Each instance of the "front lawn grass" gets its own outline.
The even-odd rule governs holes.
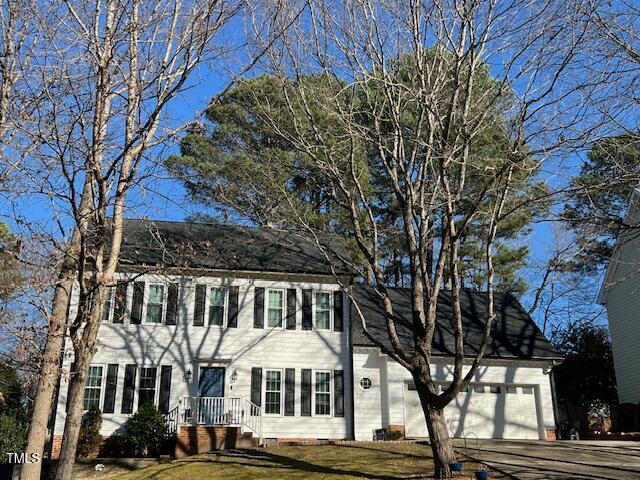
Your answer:
[[[382,480],[427,478],[432,474],[433,466],[430,447],[424,444],[398,443],[364,443],[360,444],[299,446],[275,446],[259,449],[227,451],[194,456],[169,463],[146,468],[115,477],[119,480],[140,480],[144,479],[167,480],[188,480],[218,478],[226,480],[255,479],[350,479],[361,478]],[[465,465],[465,474],[470,475],[456,478],[473,478],[473,471],[478,470],[479,464],[468,461]]]

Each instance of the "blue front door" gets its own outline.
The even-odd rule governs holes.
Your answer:
[[[224,387],[225,367],[204,367],[200,369],[199,382],[199,397],[224,397]],[[212,424],[219,423],[219,418],[222,412],[222,400],[214,400],[202,399],[200,402],[200,408],[199,421],[208,424]]]

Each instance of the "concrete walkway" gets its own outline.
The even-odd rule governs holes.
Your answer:
[[[576,479],[635,480],[640,479],[640,442],[618,441],[516,441],[488,440],[482,439],[480,443],[480,455],[475,448],[469,448],[469,456],[481,461],[519,480],[572,480]],[[464,453],[464,448],[457,442],[459,452]]]

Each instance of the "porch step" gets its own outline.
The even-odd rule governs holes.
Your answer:
[[[243,448],[251,448],[259,446],[259,439],[250,432],[244,432],[240,437],[236,439],[236,448],[242,449]]]
[[[190,426],[180,425],[176,438],[175,454],[176,458],[219,450],[242,448],[251,448],[259,445],[259,439],[248,433],[240,433],[240,427],[216,426]]]

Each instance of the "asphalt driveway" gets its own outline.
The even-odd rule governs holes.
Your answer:
[[[478,459],[519,480],[538,480],[547,479],[556,480],[593,479],[624,480],[631,479],[640,480],[640,442],[618,441],[520,441],[480,440],[480,454],[470,445],[469,456]],[[464,454],[464,447],[459,450]]]

